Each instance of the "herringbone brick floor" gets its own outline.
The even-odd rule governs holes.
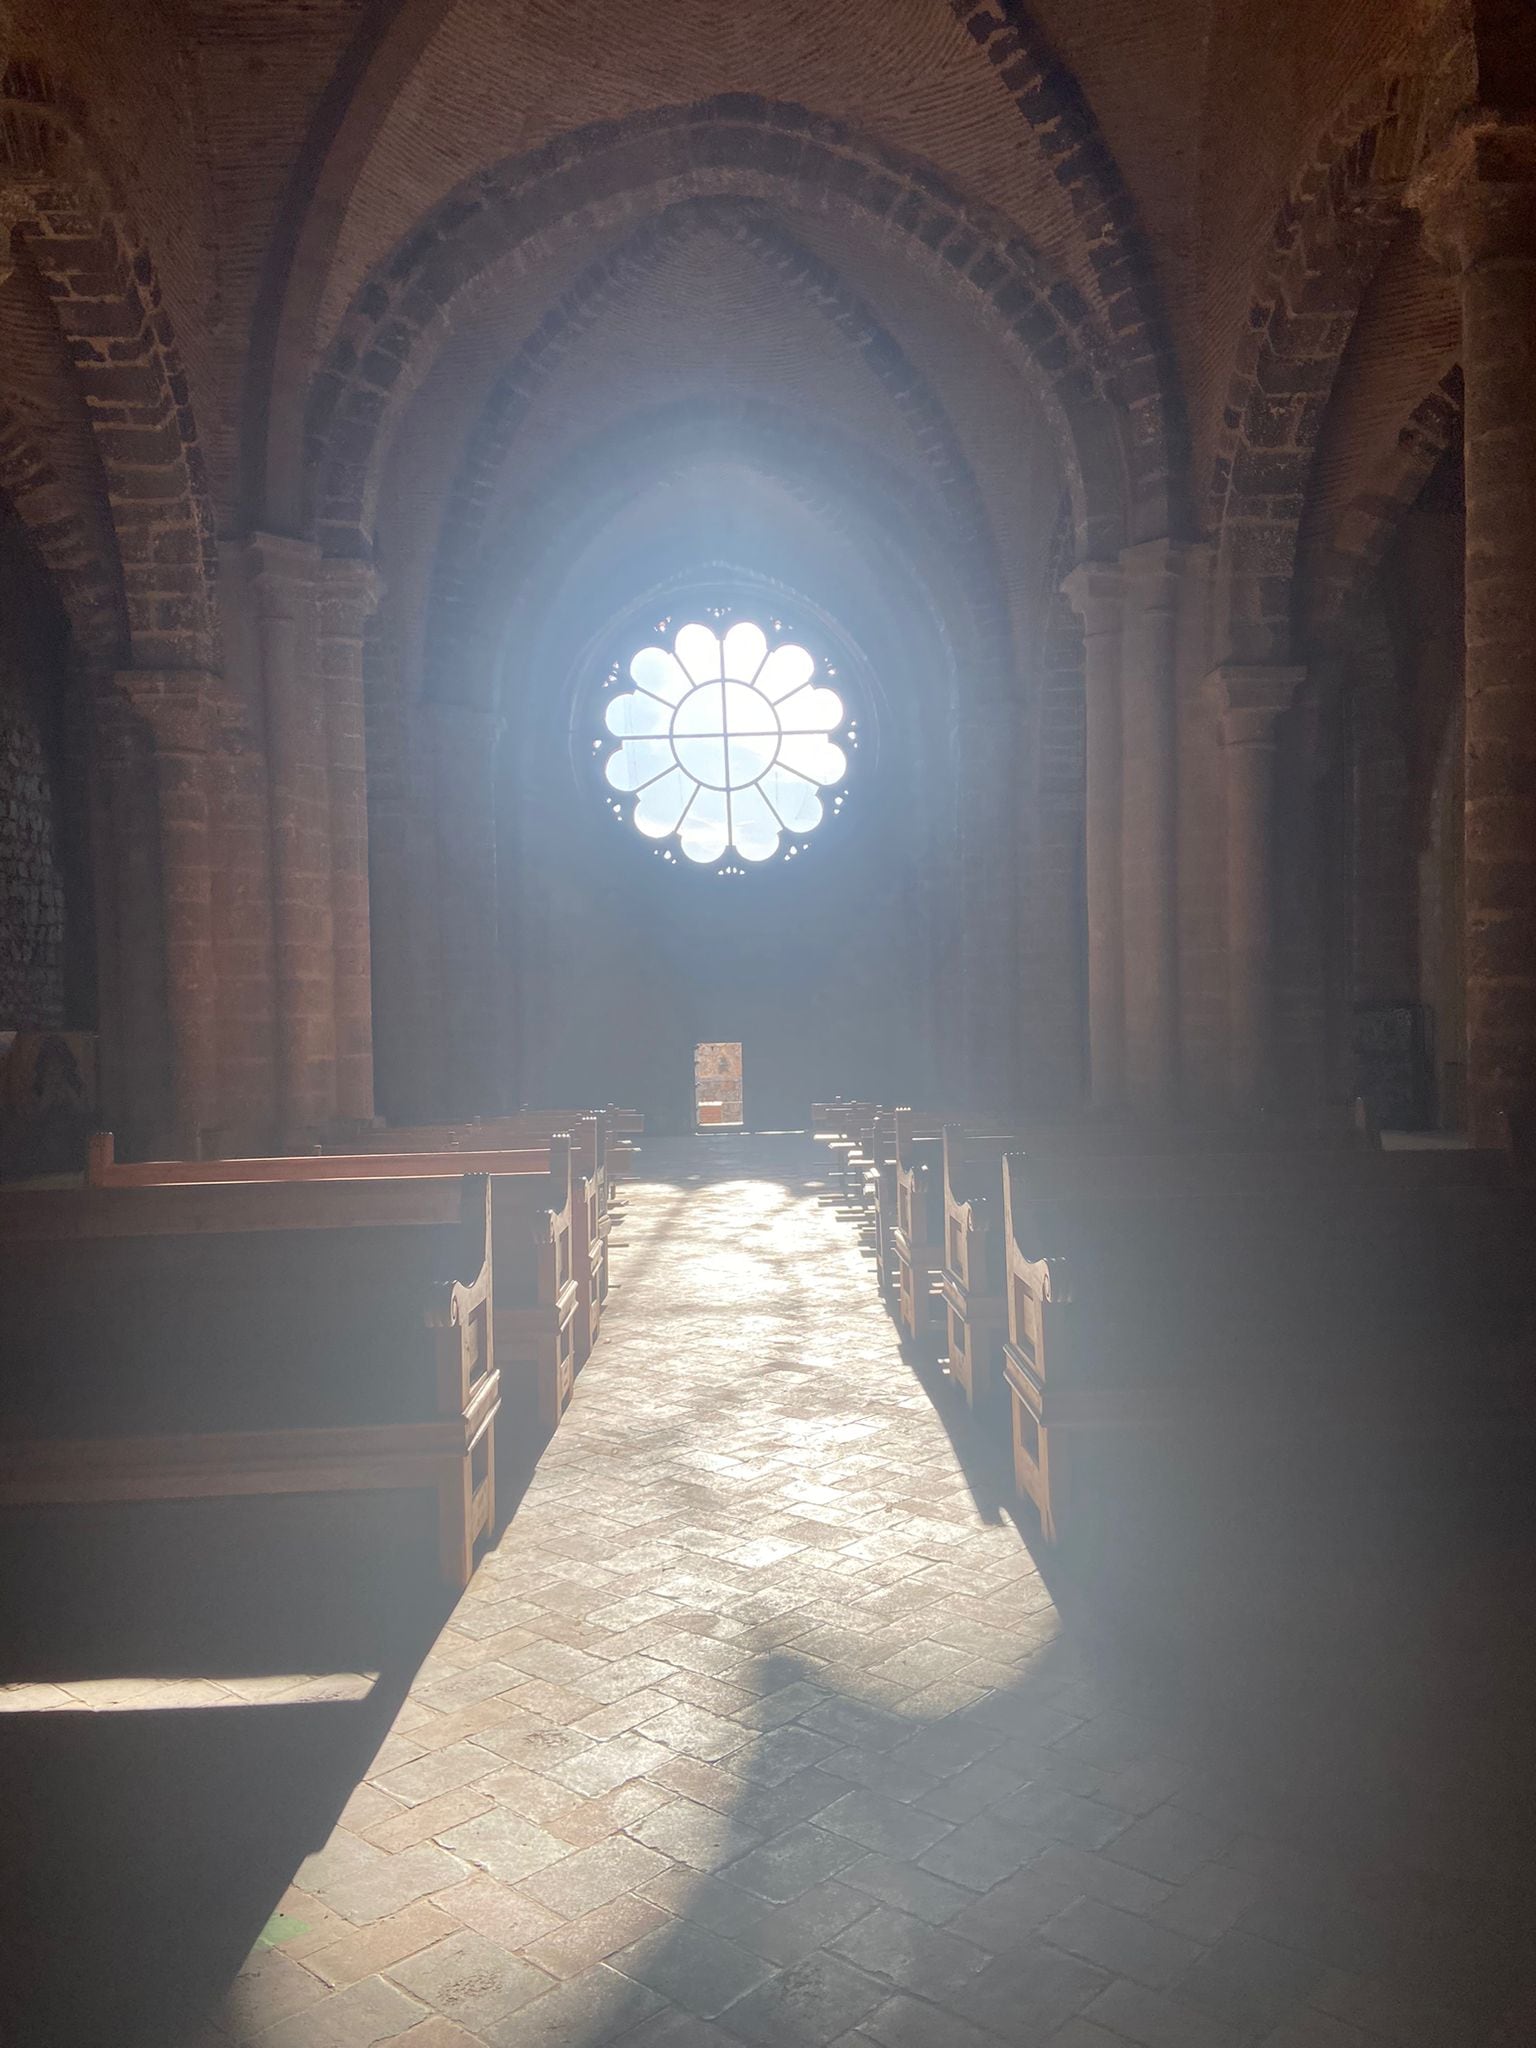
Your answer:
[[[1211,1742],[1224,1714],[1149,1676],[1094,1628],[1065,1618],[1019,1531],[967,1477],[965,1423],[946,1420],[903,1358],[849,1227],[818,1201],[809,1155],[759,1144],[742,1176],[677,1173],[634,1189],[602,1342],[513,1522],[441,1633],[390,1735],[322,1852],[308,1861],[207,2037],[274,2048],[535,2048],[730,2048],[730,2044],[843,2044],[843,2048],[1125,2048],[1361,2048],[1529,2040],[1519,1916],[1491,1918],[1485,1892],[1391,1855],[1360,1863],[1285,1805],[1281,1765],[1218,1775]]]

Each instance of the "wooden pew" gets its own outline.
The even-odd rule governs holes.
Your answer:
[[[878,1288],[888,1304],[894,1302],[897,1283],[894,1241],[896,1206],[894,1111],[883,1109],[874,1112],[866,1131],[861,1134],[860,1145],[866,1159],[863,1182],[863,1222],[860,1227],[873,1254]]]
[[[849,1195],[847,1166],[850,1155],[857,1149],[857,1133],[859,1126],[875,1113],[878,1105],[869,1101],[849,1101],[838,1098],[829,1103],[812,1103],[812,1135],[814,1141],[825,1146],[830,1156],[830,1170],[834,1191],[822,1200],[844,1205]]]
[[[610,1105],[601,1111],[607,1127],[606,1151],[611,1203],[616,1199],[617,1184],[636,1177],[645,1125],[644,1112]]]
[[[525,1391],[542,1424],[553,1430],[569,1402],[574,1382],[578,1290],[574,1273],[572,1140],[564,1133],[551,1133],[547,1142],[515,1149],[470,1151],[429,1145],[424,1141],[442,1133],[418,1130],[392,1133],[402,1148],[394,1153],[284,1155],[212,1160],[116,1162],[111,1133],[94,1134],[88,1155],[87,1180],[91,1186],[116,1188],[239,1182],[284,1182],[461,1176],[469,1171],[491,1176],[491,1212],[495,1262],[494,1308],[497,1364],[508,1394]]]
[[[574,1369],[581,1371],[596,1344],[610,1284],[609,1239],[612,1220],[611,1184],[608,1154],[610,1131],[606,1113],[589,1110],[522,1111],[466,1126],[465,1143],[523,1144],[559,1128],[571,1132],[577,1184],[573,1210],[573,1258],[578,1274],[578,1303]]]
[[[1343,1429],[1446,1432],[1529,1425],[1524,1366],[1536,1320],[1536,1202],[1501,1154],[1373,1152],[1362,1148],[1317,1154],[1293,1150],[1177,1152],[1148,1157],[1008,1153],[1003,1170],[1008,1334],[1004,1350],[1016,1484],[1037,1506],[1047,1541],[1058,1541],[1087,1497],[1081,1464],[1094,1440],[1108,1434],[1224,1442],[1330,1438]]]
[[[488,1181],[476,1173],[90,1187],[0,1194],[0,1319],[6,1331],[6,1374],[0,1388],[0,1507],[426,1488],[436,1495],[440,1569],[452,1588],[468,1584],[476,1539],[495,1525],[495,1420],[501,1402],[491,1317],[493,1254]]]
[[[460,1153],[480,1150],[545,1145],[553,1135],[568,1135],[572,1144],[571,1263],[578,1291],[572,1338],[572,1369],[579,1374],[597,1341],[607,1284],[607,1225],[605,1129],[594,1111],[560,1117],[550,1112],[531,1112],[466,1123],[400,1127],[375,1131],[362,1140],[360,1150]]]
[[[940,1288],[946,1321],[948,1371],[961,1387],[971,1408],[986,1405],[1000,1389],[1007,1320],[1003,1226],[1002,1162],[1005,1154],[1019,1145],[1018,1133],[971,1133],[954,1124],[946,1124],[942,1136],[943,1242]]]
[[[896,1221],[891,1237],[895,1260],[897,1319],[904,1338],[921,1351],[933,1347],[939,1325],[940,1281],[943,1253],[943,1125],[935,1118],[920,1116],[908,1107],[898,1107],[893,1113],[893,1138],[895,1157]]]

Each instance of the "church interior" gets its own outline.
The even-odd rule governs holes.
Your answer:
[[[1523,2048],[1536,2031],[1536,36],[1532,0],[0,0],[0,2041],[48,2048]]]

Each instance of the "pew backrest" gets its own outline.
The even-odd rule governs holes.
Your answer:
[[[127,1188],[54,1190],[0,1195],[0,1317],[6,1328],[6,1371],[0,1387],[0,1425],[11,1435],[125,1434],[423,1420],[464,1410],[476,1385],[495,1370],[490,1318],[492,1262],[489,1181],[473,1174],[402,1179],[215,1182]]]
[[[943,1130],[944,1268],[967,1294],[1001,1295],[1004,1285],[1001,1250],[1003,1220],[1002,1164],[1005,1154],[1019,1145],[1018,1133],[974,1133],[958,1125],[946,1124]]]

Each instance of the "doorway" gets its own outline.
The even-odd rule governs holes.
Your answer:
[[[742,1046],[740,1042],[706,1042],[695,1045],[694,1054],[694,1086],[695,1124],[697,1129],[741,1127],[744,1123]]]

